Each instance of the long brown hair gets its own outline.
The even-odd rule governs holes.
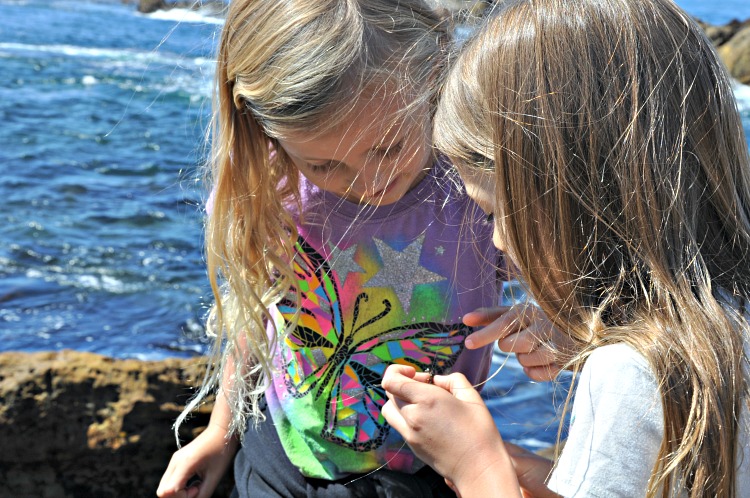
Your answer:
[[[566,330],[579,346],[569,363],[576,369],[596,346],[625,342],[647,357],[659,381],[666,430],[649,485],[649,497],[687,488],[690,496],[734,496],[739,412],[747,398],[747,381],[743,373],[747,327],[742,311],[750,290],[750,159],[730,80],[710,43],[695,22],[669,0],[520,0],[509,2],[466,47],[449,77],[436,118],[436,144],[458,163],[469,165],[484,157],[482,167],[495,170],[497,219],[507,246],[537,302],[561,330]]]

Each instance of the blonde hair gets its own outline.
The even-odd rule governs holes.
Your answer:
[[[628,343],[648,359],[659,381],[666,430],[649,485],[648,496],[668,495],[685,488],[690,496],[734,496],[740,411],[747,400],[745,345],[748,325],[742,314],[750,291],[750,158],[729,77],[698,25],[669,0],[522,0],[509,2],[466,47],[447,80],[435,124],[435,144],[457,163],[494,171],[498,220],[507,247],[539,305],[561,330],[567,331],[579,347],[568,359],[576,370],[595,347],[613,343]]]
[[[280,332],[270,338],[266,327],[272,323],[268,307],[297,286],[290,264],[297,235],[296,224],[288,209],[296,204],[300,213],[297,170],[277,141],[294,133],[321,134],[332,131],[350,117],[358,100],[384,89],[409,99],[404,113],[425,102],[433,103],[447,55],[449,29],[448,18],[421,0],[232,0],[220,41],[216,71],[210,179],[212,186],[212,209],[206,225],[206,259],[215,301],[208,318],[208,332],[215,336],[212,358],[200,392],[186,408],[175,426],[227,375],[234,380],[221,386],[234,414],[230,432],[243,434],[247,417],[257,420],[261,415],[257,406],[273,368],[273,355]]]

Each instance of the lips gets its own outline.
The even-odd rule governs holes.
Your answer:
[[[382,198],[385,195],[391,192],[398,183],[400,177],[396,175],[388,185],[382,189],[369,196],[369,198],[374,200]]]

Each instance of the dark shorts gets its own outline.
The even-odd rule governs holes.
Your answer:
[[[286,456],[275,428],[269,418],[264,401],[261,406],[267,419],[256,428],[248,427],[243,444],[235,459],[234,466],[235,487],[231,498],[257,498],[274,497],[305,498],[398,498],[402,497],[415,498],[457,498],[441,476],[427,466],[412,475],[381,469],[366,475],[352,475],[336,481],[309,478],[302,475]]]

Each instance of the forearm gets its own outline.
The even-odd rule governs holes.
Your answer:
[[[552,472],[553,464],[552,460],[508,442],[504,442],[505,446],[512,460],[516,475],[522,488],[529,495],[535,498],[559,498],[559,496],[548,488],[546,484],[547,480]]]
[[[236,368],[235,363],[235,359],[230,355],[225,361],[224,367],[219,380],[219,384],[209,422],[209,426],[219,429],[224,432],[225,438],[228,433],[232,424],[233,415],[231,406],[229,402],[228,396],[234,388]]]
[[[498,448],[493,454],[485,456],[479,455],[477,459],[481,463],[475,467],[473,472],[467,473],[454,483],[460,494],[461,498],[486,498],[491,497],[514,498],[523,496],[512,460],[503,448]]]

